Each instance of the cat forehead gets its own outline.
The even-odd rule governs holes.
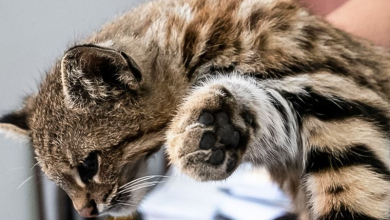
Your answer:
[[[32,130],[33,138],[39,139],[44,144],[54,144],[59,143],[63,144],[69,141],[76,145],[82,143],[93,144],[93,139],[100,143],[104,143],[104,140],[116,141],[116,139],[121,139],[122,133],[130,134],[138,132],[137,123],[131,123],[136,118],[137,112],[131,109],[122,108],[108,109],[88,109],[76,110],[68,108],[65,103],[60,80],[59,72],[56,70],[46,76],[35,99],[36,107],[33,113],[29,119],[29,124]]]

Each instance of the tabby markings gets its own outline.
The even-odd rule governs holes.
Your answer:
[[[307,160],[306,173],[316,173],[333,170],[337,172],[342,168],[353,166],[363,165],[379,175],[386,180],[390,180],[390,171],[382,161],[378,159],[374,153],[367,147],[363,145],[358,145],[349,148],[342,152],[333,152],[333,153],[322,150],[317,147],[313,147],[308,153]]]
[[[345,206],[341,206],[338,210],[335,210],[335,209],[331,211],[325,215],[320,216],[317,220],[331,220],[335,219],[340,220],[377,220],[377,219],[361,213],[357,212],[353,212],[350,210]]]
[[[390,130],[389,119],[383,110],[357,101],[345,100],[344,98],[334,95],[326,97],[313,91],[310,87],[304,88],[305,92],[297,94],[283,91],[282,94],[284,98],[291,102],[294,108],[300,116],[307,115],[313,115],[322,120],[340,120],[353,117],[358,117],[370,122],[374,122],[378,124],[381,128],[385,132],[389,134]]]

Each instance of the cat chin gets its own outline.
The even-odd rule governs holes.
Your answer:
[[[120,205],[117,207],[116,207],[109,211],[104,213],[102,213],[102,216],[122,217],[126,217],[131,216],[136,213],[136,210],[138,210],[134,207],[127,207]]]

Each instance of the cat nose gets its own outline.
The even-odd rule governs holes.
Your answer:
[[[88,218],[97,217],[98,215],[98,211],[96,203],[93,199],[88,205],[90,206],[84,207],[82,208],[77,210],[80,216],[85,217],[83,218]]]

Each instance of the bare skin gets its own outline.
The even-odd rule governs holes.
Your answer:
[[[323,1],[325,0],[299,0],[305,7],[310,9],[311,12],[317,15],[324,16],[328,15],[330,13],[348,1],[349,0],[329,0]]]
[[[311,8],[314,13],[323,16],[331,23],[337,27],[348,32],[367,39],[371,41],[375,44],[383,47],[390,48],[390,13],[388,13],[390,9],[390,1],[384,0],[367,1],[363,0],[351,0],[347,1],[343,0],[331,0],[327,1],[315,0],[302,0],[303,4]]]

